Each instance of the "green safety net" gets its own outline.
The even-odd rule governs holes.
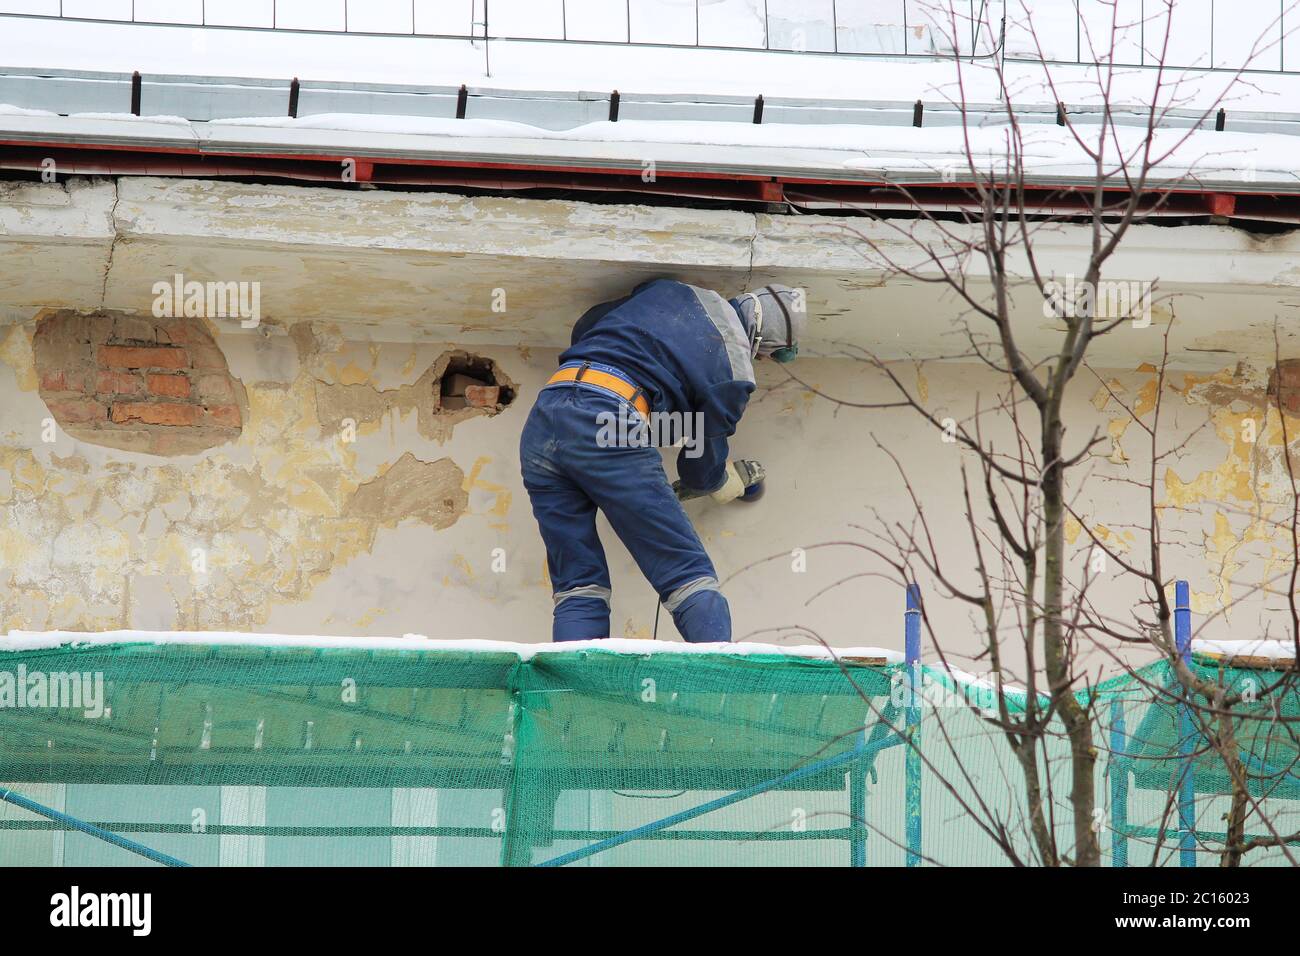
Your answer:
[[[0,796],[0,865],[153,865],[158,853],[192,865],[977,865],[1038,862],[1021,764],[997,726],[998,693],[991,687],[927,667],[919,669],[914,697],[906,667],[768,653],[630,653],[600,650],[544,650],[526,657],[509,651],[123,643],[0,652]],[[1095,688],[1082,698],[1097,714],[1097,819],[1107,863],[1179,865],[1176,792],[1188,767],[1195,787],[1193,853],[1199,866],[1215,864],[1231,782],[1200,728],[1183,733],[1176,686],[1167,664],[1159,662]],[[1248,830],[1262,836],[1300,830],[1300,781],[1292,722],[1300,708],[1295,687],[1281,673],[1198,664],[1203,677],[1255,692],[1237,729],[1256,807]],[[1068,743],[1055,723],[1036,748],[1048,820],[1064,848],[1072,844]],[[48,691],[62,682],[63,705],[76,677],[103,682],[101,708],[53,706]],[[1247,863],[1287,863],[1300,846],[1252,851]],[[24,680],[29,699],[5,697],[5,674]],[[1013,717],[1029,704],[1023,693],[1002,695]],[[85,828],[99,828],[128,842],[120,846]],[[43,679],[47,697],[30,694]]]

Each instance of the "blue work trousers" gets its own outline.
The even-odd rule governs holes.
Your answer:
[[[520,453],[523,480],[545,545],[554,601],[553,641],[597,639],[609,637],[611,584],[606,558],[596,528],[596,509],[602,511],[673,619],[679,631],[688,642],[729,642],[732,634],[728,604],[719,591],[715,568],[666,477],[658,449],[601,441],[602,413],[635,417],[637,413],[616,393],[588,383],[560,383],[543,388],[522,431]]]

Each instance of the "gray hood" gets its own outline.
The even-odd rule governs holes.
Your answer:
[[[767,356],[776,350],[798,345],[805,330],[807,318],[806,295],[783,285],[771,284],[743,294],[731,301],[739,313],[752,342],[761,312],[760,340],[757,354]]]

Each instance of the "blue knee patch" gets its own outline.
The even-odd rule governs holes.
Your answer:
[[[687,642],[696,643],[731,642],[731,623],[728,603],[718,590],[701,590],[687,598],[671,613],[677,628]]]
[[[607,638],[609,634],[609,605],[601,599],[586,597],[571,597],[564,600],[554,608],[553,641],[558,642]]]

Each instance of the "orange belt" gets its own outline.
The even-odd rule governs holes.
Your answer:
[[[568,382],[579,382],[598,386],[613,392],[630,403],[648,421],[650,405],[642,389],[626,381],[620,377],[588,366],[562,368],[549,379],[547,385]]]

